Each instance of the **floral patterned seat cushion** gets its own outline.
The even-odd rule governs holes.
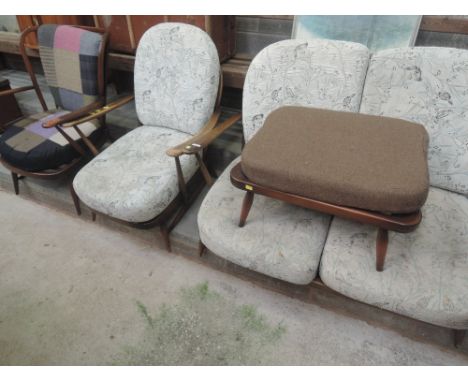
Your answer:
[[[166,150],[187,140],[204,126],[213,113],[218,89],[220,65],[216,47],[207,33],[192,25],[177,23],[162,23],[147,30],[141,39],[137,49],[134,73],[136,109],[138,117],[144,126],[137,128],[124,136],[95,158],[78,173],[73,182],[76,192],[81,200],[96,211],[127,222],[139,223],[151,220],[162,213],[179,192],[174,158],[166,156]],[[198,167],[195,156],[182,156],[180,160],[186,182],[194,175]]]
[[[431,185],[443,188],[468,195],[468,50],[436,47],[417,47],[415,48],[393,49],[376,53],[371,59],[365,85],[360,111],[364,113],[401,118],[423,124],[426,128],[430,137],[428,156]]]
[[[189,134],[162,127],[142,126],[126,134],[101,153],[80,170],[73,182],[75,190],[81,200],[94,210],[118,219],[135,223],[148,221],[159,215],[177,195],[179,191],[174,158],[167,156],[165,151],[189,138]],[[198,168],[194,156],[182,156],[180,160],[185,179],[190,179]]]
[[[403,234],[390,232],[384,272],[375,271],[375,250],[376,228],[371,226],[335,218],[332,222],[321,260],[320,277],[327,286],[351,298],[420,320],[446,327],[457,329],[468,329],[468,200],[465,196],[433,187],[429,193],[428,199],[422,210],[424,217],[418,229],[411,233]]]
[[[213,42],[207,33],[192,25],[179,23],[162,23],[147,30],[140,41],[137,49],[134,74],[136,107],[139,120],[145,125],[162,126],[188,133],[195,134],[207,123],[213,112],[216,100],[219,80],[220,66],[217,50]]]
[[[232,186],[229,176],[231,168],[239,161],[240,157],[230,164],[209,191],[200,208],[198,215],[198,223],[201,241],[214,253],[234,263],[249,269],[286,281],[297,284],[308,284],[315,278],[317,271],[330,220],[330,216],[324,215],[270,198],[256,195],[246,224],[243,228],[238,228],[239,216],[244,192]]]
[[[229,179],[230,168],[238,161],[234,161],[225,171],[208,193],[199,209],[198,220],[201,241],[214,253],[232,262],[255,271],[296,284],[307,284],[315,278],[328,228],[330,217],[256,194],[245,228],[238,228],[238,220],[244,192],[232,186]],[[313,40],[286,40],[268,46],[256,56],[249,67],[244,85],[243,102],[243,131],[246,142],[261,128],[266,117],[273,111],[282,106],[295,105],[358,112],[369,56],[368,48],[356,43],[317,39]]]
[[[369,50],[364,46],[357,43],[320,39],[302,40],[295,40],[280,41],[265,48],[256,56],[249,67],[245,80],[243,98],[243,115],[244,137],[247,142],[261,128],[267,116],[274,110],[282,106],[306,106],[343,111],[357,112],[358,111],[369,58]]]

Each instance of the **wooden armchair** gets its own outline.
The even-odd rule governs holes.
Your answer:
[[[103,29],[87,27],[45,24],[26,29],[21,35],[20,50],[27,70],[31,79],[32,85],[0,92],[0,104],[1,97],[34,89],[44,112],[13,121],[8,125],[0,138],[0,162],[11,171],[15,194],[19,193],[18,175],[22,176],[49,179],[54,179],[71,171],[84,160],[97,154],[97,148],[105,141],[105,119],[101,116],[74,124],[68,123],[88,115],[105,104],[105,56],[108,37]],[[39,44],[39,54],[48,85],[55,101],[55,109],[49,111],[26,51],[26,39],[30,33],[36,33]]]
[[[143,125],[133,130],[115,142],[80,170],[73,181],[73,188],[76,193],[76,212],[81,213],[79,199],[92,210],[93,220],[98,213],[139,228],[148,228],[159,225],[167,250],[171,249],[169,234],[188,209],[203,187],[203,177],[209,185],[213,182],[201,155],[207,145],[238,120],[239,116],[232,117],[223,123],[219,123],[222,86],[218,54],[210,37],[201,29],[187,24],[175,23],[163,23],[149,29],[142,38],[137,49],[135,65],[135,97],[137,114]],[[101,109],[96,115],[108,113],[108,109]],[[90,116],[74,123],[87,120]]]

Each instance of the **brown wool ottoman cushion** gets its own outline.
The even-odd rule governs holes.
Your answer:
[[[277,109],[269,115],[263,126],[244,148],[241,163],[244,174],[251,180],[268,187],[285,192],[295,194],[338,205],[391,213],[406,213],[418,210],[424,203],[428,194],[429,180],[427,160],[428,134],[422,125],[399,119],[320,109],[289,106]]]

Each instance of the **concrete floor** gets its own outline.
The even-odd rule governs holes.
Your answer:
[[[417,342],[391,331],[265,290],[226,274],[208,268],[182,257],[162,251],[133,235],[80,219],[0,190],[0,364],[81,365],[100,364],[216,364],[401,365],[468,365],[468,358],[462,354],[429,344]]]

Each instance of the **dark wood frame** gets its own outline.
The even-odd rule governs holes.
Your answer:
[[[240,114],[232,116],[225,121],[219,124],[218,123],[221,112],[220,106],[223,87],[223,79],[221,71],[220,72],[217,97],[213,114],[210,119],[198,134],[178,145],[167,150],[166,154],[174,158],[177,173],[179,192],[163,212],[148,221],[136,223],[110,217],[113,220],[138,228],[146,229],[159,226],[167,250],[171,252],[170,232],[182,218],[203,189],[203,178],[208,185],[212,185],[213,181],[210,172],[203,159],[202,155],[209,144],[213,141],[227,129],[233,125],[241,118]],[[195,155],[200,168],[188,182],[185,182],[179,158],[183,155]],[[115,108],[110,105],[104,107],[91,115],[69,123],[70,124],[77,124],[85,122],[107,113]],[[77,214],[81,214],[80,201],[71,184],[71,192]],[[88,206],[92,213],[92,219],[95,220],[97,214],[106,215],[92,209]]]
[[[276,190],[270,187],[266,187],[248,179],[242,171],[241,163],[238,164],[232,168],[230,175],[231,183],[236,187],[246,191],[243,201],[240,215],[239,228],[244,226],[253,202],[254,194],[258,194],[317,211],[366,224],[370,224],[378,227],[376,243],[376,271],[383,271],[388,242],[388,230],[405,233],[415,230],[421,221],[422,217],[421,211],[407,214],[396,214],[392,215],[350,207],[341,206],[298,195]]]
[[[103,35],[101,50],[98,57],[98,100],[77,110],[44,123],[43,128],[56,128],[81,156],[68,163],[63,165],[58,168],[35,172],[22,169],[15,166],[0,158],[1,163],[10,170],[14,187],[15,193],[19,195],[19,181],[20,177],[27,177],[47,179],[55,179],[69,173],[77,167],[83,160],[96,155],[98,151],[95,145],[81,132],[76,123],[68,126],[65,126],[66,123],[94,112],[105,104],[106,96],[106,55],[108,35],[104,29],[100,28],[81,26],[73,26]],[[18,93],[23,91],[34,90],[44,111],[49,111],[41,91],[29,57],[27,53],[27,39],[32,32],[37,33],[39,26],[33,26],[26,29],[21,35],[19,47],[27,71],[31,79],[32,85],[0,92],[0,97]],[[89,150],[88,152],[79,144],[70,137],[65,131],[65,127],[72,127],[78,133]],[[106,129],[103,138],[107,137],[107,131],[104,116],[98,116],[101,123],[101,128]],[[16,121],[12,121],[4,127],[6,128]],[[103,144],[104,140],[98,143],[98,147]]]

